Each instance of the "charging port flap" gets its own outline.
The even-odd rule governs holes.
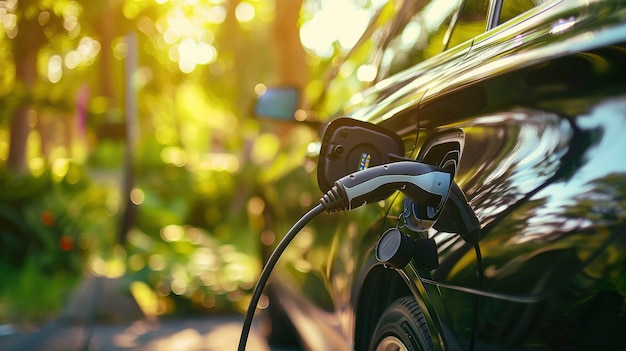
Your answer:
[[[404,144],[397,134],[380,126],[346,117],[341,117],[330,122],[324,131],[318,162],[317,173],[318,185],[321,191],[325,193],[334,185],[335,181],[349,174],[374,166],[391,162],[399,157],[404,157]]]

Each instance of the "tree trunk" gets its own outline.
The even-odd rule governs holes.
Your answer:
[[[298,24],[302,0],[277,0],[276,5],[276,18],[274,24],[274,37],[276,41],[278,54],[278,63],[280,83],[287,85],[294,85],[300,88],[304,88],[308,79],[306,63],[306,55],[300,40]]]
[[[30,106],[29,101],[24,101],[14,110],[10,124],[10,133],[9,150],[7,162],[7,168],[12,171],[18,173],[23,173],[28,170],[27,157],[27,141],[30,130],[30,127],[28,122]],[[37,47],[21,55],[15,55],[16,81],[24,83],[24,91],[29,95],[36,79],[36,65]]]
[[[26,149],[27,139],[30,129],[28,123],[28,116],[29,106],[19,106],[13,113],[10,125],[10,137],[8,158],[6,164],[8,169],[16,173],[25,173],[28,168],[26,158]]]

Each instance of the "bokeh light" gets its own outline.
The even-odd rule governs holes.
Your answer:
[[[22,220],[29,235],[41,235],[24,247],[44,246],[48,242],[63,255],[50,254],[43,259],[29,251],[25,256],[37,265],[45,261],[54,266],[37,268],[60,271],[79,279],[84,271],[99,277],[133,276],[129,288],[145,310],[152,314],[170,313],[182,299],[199,308],[241,308],[260,271],[259,245],[272,245],[280,234],[267,226],[279,225],[290,217],[281,211],[271,224],[265,222],[264,213],[278,205],[299,210],[310,205],[314,198],[309,190],[277,201],[273,182],[296,177],[298,185],[309,184],[314,162],[304,160],[316,150],[309,143],[315,132],[276,133],[281,128],[252,118],[249,107],[254,94],[262,95],[267,86],[281,79],[279,37],[275,36],[278,1],[270,0],[161,0],[84,2],[80,1],[41,1],[25,10],[19,0],[0,0],[0,58],[5,64],[0,72],[0,99],[6,108],[0,123],[0,162],[4,166],[14,161],[11,120],[24,121],[24,185],[2,189],[13,196],[27,196],[22,213],[50,213],[54,220],[40,228],[31,228],[36,221]],[[305,1],[301,11],[291,13],[289,30],[294,31],[295,45],[302,53],[303,76],[329,63],[337,48],[343,51],[353,44],[372,14],[364,5],[350,0]],[[300,89],[305,97],[324,90],[324,82],[315,80]],[[372,79],[372,68],[350,67],[363,80]],[[312,116],[304,109],[299,109],[296,117],[302,121]],[[350,25],[343,24],[345,11],[353,13]],[[129,228],[125,233],[120,225],[122,219]]]
[[[365,8],[360,7],[356,2],[345,0],[321,0],[318,9],[309,9],[315,13],[309,21],[304,22],[300,30],[300,35],[303,46],[316,55],[322,57],[330,57],[333,53],[333,43],[338,43],[342,50],[346,50],[352,47],[357,41],[365,29],[372,15],[373,11],[383,3],[382,1],[375,1],[371,7]],[[346,14],[349,14],[350,21],[346,23]],[[313,2],[309,4],[313,7]]]

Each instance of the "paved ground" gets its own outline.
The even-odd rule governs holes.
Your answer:
[[[64,312],[58,319],[40,328],[19,329],[9,325],[0,325],[0,350],[5,351],[120,351],[125,350],[150,351],[236,351],[244,319],[244,315],[210,315],[205,317],[148,319],[142,312],[129,294],[124,293],[119,280],[87,277],[70,297]],[[255,322],[248,340],[247,351],[297,351],[292,349],[269,347]]]
[[[236,350],[239,340],[243,317],[236,315],[223,315],[199,318],[175,319],[165,319],[156,321],[142,320],[112,324],[96,324],[91,326],[75,325],[59,322],[51,323],[36,331],[14,333],[0,337],[0,351],[119,351],[123,350],[154,351],[221,351]],[[260,351],[287,351],[286,349],[270,348],[255,328],[249,338],[247,350]]]

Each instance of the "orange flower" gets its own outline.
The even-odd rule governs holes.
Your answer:
[[[59,245],[62,251],[69,251],[73,249],[74,247],[74,242],[73,238],[67,235],[64,235],[60,237],[59,241]]]
[[[49,211],[48,212],[47,210],[42,212],[41,219],[42,222],[45,226],[50,227],[54,225],[54,218],[53,214]]]

